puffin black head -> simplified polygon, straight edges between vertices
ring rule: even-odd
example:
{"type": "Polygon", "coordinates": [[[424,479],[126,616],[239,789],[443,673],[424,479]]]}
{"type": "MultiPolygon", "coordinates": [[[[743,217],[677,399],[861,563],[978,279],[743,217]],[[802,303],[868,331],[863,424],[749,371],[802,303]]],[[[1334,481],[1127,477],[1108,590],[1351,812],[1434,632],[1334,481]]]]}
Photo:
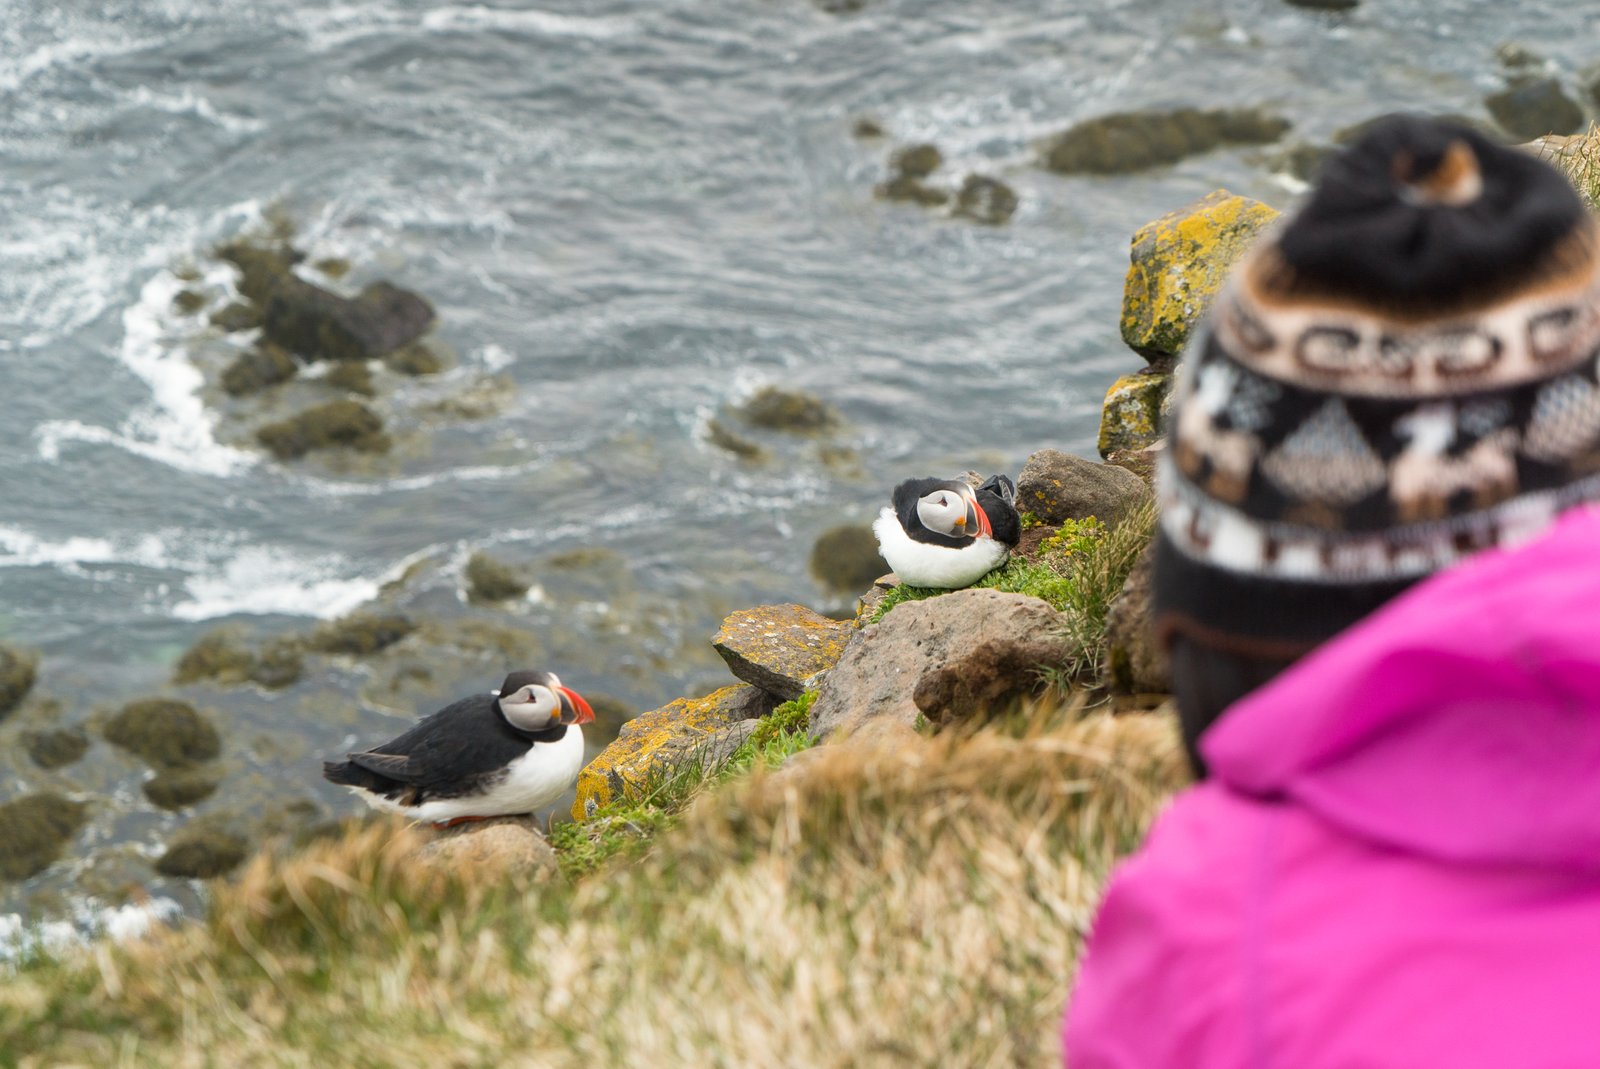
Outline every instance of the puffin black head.
{"type": "Polygon", "coordinates": [[[579,694],[563,686],[555,673],[540,671],[518,671],[507,675],[500,689],[497,705],[501,713],[512,726],[523,731],[540,731],[560,724],[571,725],[587,723],[594,720],[593,710],[579,694]]]}
{"type": "Polygon", "coordinates": [[[923,478],[909,480],[896,487],[893,494],[893,508],[902,528],[912,540],[958,548],[972,543],[976,538],[993,534],[989,518],[978,502],[975,490],[964,481],[923,478]]]}

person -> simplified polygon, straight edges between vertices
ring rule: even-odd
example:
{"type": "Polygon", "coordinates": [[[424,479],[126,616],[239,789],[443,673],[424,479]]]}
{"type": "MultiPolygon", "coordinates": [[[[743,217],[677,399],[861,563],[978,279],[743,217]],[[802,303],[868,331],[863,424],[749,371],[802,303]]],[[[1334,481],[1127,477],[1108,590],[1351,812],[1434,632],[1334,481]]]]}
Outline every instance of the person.
{"type": "Polygon", "coordinates": [[[1330,162],[1305,208],[1238,268],[1184,362],[1163,471],[1155,589],[1158,628],[1171,649],[1179,717],[1201,782],[1175,798],[1140,851],[1115,873],[1090,934],[1065,1022],[1064,1049],[1070,1069],[1600,1066],[1600,1032],[1592,1024],[1594,962],[1600,959],[1600,506],[1600,255],[1595,226],[1565,181],[1540,161],[1456,126],[1403,117],[1381,124],[1330,162]]]}

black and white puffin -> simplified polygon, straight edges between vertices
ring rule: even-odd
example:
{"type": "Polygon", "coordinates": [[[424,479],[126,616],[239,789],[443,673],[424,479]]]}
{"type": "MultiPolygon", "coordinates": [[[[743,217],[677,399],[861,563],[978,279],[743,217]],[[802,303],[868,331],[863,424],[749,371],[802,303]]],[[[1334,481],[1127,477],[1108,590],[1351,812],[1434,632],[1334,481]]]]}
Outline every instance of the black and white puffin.
{"type": "Polygon", "coordinates": [[[499,691],[463,698],[428,716],[405,734],[372,749],[348,754],[346,761],[324,762],[323,775],[329,782],[346,786],[373,807],[445,826],[474,819],[530,813],[553,802],[573,784],[583,764],[584,744],[580,725],[594,720],[593,710],[579,694],[563,686],[554,672],[520,671],[507,675],[499,691]]]}
{"type": "Polygon", "coordinates": [[[915,586],[953,589],[967,586],[1004,564],[1021,537],[1021,520],[1014,504],[1016,487],[1008,477],[997,474],[975,489],[963,480],[911,479],[894,488],[892,506],[884,508],[873,525],[882,555],[902,582],[915,586]]]}

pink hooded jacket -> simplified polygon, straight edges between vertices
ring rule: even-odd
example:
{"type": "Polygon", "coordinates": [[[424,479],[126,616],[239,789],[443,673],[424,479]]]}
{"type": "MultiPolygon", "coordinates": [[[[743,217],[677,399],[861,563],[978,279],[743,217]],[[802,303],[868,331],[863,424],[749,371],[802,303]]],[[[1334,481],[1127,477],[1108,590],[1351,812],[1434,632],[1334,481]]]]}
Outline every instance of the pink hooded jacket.
{"type": "Polygon", "coordinates": [[[1490,551],[1421,584],[1228,711],[1201,742],[1214,778],[1176,798],[1139,853],[1117,871],[1096,920],[1068,1015],[1065,1040],[1069,1069],[1368,1069],[1528,1069],[1600,1067],[1600,508],[1571,512],[1540,539],[1511,551],[1490,551]]]}

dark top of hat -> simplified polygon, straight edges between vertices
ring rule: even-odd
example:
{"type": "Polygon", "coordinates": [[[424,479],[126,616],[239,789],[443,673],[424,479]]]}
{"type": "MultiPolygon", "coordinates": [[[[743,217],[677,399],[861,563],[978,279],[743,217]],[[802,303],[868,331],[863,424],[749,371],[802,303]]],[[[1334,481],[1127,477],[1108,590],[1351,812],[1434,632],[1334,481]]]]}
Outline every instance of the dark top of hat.
{"type": "Polygon", "coordinates": [[[1562,253],[1564,240],[1583,229],[1586,208],[1562,174],[1525,151],[1496,144],[1470,128],[1448,122],[1397,115],[1379,123],[1348,148],[1328,160],[1310,200],[1278,237],[1279,268],[1265,281],[1275,295],[1291,299],[1330,298],[1355,301],[1409,314],[1459,311],[1472,302],[1494,300],[1573,266],[1562,253]],[[1469,148],[1481,179],[1481,190],[1467,202],[1452,204],[1427,195],[1427,177],[1439,175],[1453,144],[1469,148]]]}

